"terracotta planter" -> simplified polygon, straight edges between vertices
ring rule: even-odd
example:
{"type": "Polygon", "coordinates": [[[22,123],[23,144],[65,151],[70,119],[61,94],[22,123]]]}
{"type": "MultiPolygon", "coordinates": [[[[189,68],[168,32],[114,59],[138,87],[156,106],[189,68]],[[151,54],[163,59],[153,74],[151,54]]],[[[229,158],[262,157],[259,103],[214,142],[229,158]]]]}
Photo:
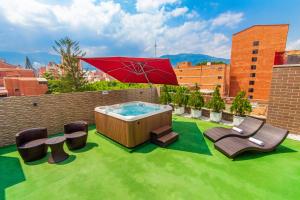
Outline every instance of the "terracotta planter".
{"type": "Polygon", "coordinates": [[[202,114],[201,110],[193,109],[191,109],[191,114],[192,118],[200,118],[202,114]]]}
{"type": "Polygon", "coordinates": [[[216,122],[220,122],[222,117],[222,113],[214,112],[211,111],[210,114],[210,121],[216,122]]]}

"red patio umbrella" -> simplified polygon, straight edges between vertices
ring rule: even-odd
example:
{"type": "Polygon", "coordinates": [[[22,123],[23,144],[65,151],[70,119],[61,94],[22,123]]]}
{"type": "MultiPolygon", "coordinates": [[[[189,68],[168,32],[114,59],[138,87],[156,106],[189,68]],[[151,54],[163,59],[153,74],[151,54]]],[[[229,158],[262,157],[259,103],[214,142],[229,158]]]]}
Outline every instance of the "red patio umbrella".
{"type": "Polygon", "coordinates": [[[131,83],[140,83],[159,84],[178,85],[177,79],[169,60],[170,59],[154,58],[146,58],[124,57],[100,57],[98,58],[79,58],[82,60],[92,65],[113,77],[118,80],[122,82],[131,83]]]}

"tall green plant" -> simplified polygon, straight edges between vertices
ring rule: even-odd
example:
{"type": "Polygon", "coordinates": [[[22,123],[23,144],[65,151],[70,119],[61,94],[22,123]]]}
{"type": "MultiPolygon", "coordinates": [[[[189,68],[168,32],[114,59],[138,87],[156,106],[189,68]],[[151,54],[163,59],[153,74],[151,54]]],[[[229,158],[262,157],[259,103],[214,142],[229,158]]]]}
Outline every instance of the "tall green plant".
{"type": "Polygon", "coordinates": [[[183,97],[183,104],[186,108],[187,107],[190,95],[188,94],[190,94],[190,90],[186,87],[183,87],[184,92],[183,97]]]}
{"type": "Polygon", "coordinates": [[[161,103],[166,105],[170,103],[171,101],[171,95],[170,95],[168,86],[164,85],[163,85],[161,89],[160,97],[160,101],[161,103]]]}
{"type": "Polygon", "coordinates": [[[246,93],[245,91],[240,91],[234,99],[231,108],[230,107],[231,112],[238,116],[244,116],[247,114],[245,113],[250,113],[252,111],[252,107],[249,101],[246,97],[246,93]]]}
{"type": "Polygon", "coordinates": [[[218,112],[218,113],[225,109],[225,103],[223,99],[221,98],[220,91],[220,87],[218,84],[215,89],[212,96],[211,100],[207,103],[208,108],[212,109],[213,112],[218,112]]]}
{"type": "Polygon", "coordinates": [[[70,87],[65,90],[67,91],[80,91],[81,89],[87,82],[84,77],[84,73],[80,66],[79,57],[81,57],[85,56],[85,52],[84,52],[80,49],[79,42],[74,41],[67,37],[66,37],[55,42],[55,46],[53,46],[54,51],[61,55],[62,59],[62,63],[59,66],[64,70],[65,74],[62,78],[62,82],[67,82],[66,86],[70,87]]]}
{"type": "Polygon", "coordinates": [[[204,99],[201,93],[201,91],[200,93],[197,89],[196,91],[192,92],[189,98],[188,105],[192,108],[197,109],[201,109],[204,105],[204,99]]]}
{"type": "Polygon", "coordinates": [[[188,89],[182,86],[180,86],[176,88],[176,92],[173,97],[173,102],[175,105],[176,106],[181,107],[185,105],[187,105],[188,99],[187,94],[186,96],[187,90],[188,89]]]}

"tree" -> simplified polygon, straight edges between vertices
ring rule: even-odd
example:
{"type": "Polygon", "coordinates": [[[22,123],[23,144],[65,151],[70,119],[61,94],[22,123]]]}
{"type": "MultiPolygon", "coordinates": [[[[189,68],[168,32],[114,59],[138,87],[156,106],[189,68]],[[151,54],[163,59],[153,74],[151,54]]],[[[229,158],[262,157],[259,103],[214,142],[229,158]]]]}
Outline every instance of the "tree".
{"type": "Polygon", "coordinates": [[[252,111],[252,107],[249,101],[245,96],[246,96],[246,92],[244,91],[240,91],[242,92],[239,92],[233,101],[232,105],[230,109],[235,115],[240,116],[245,116],[246,113],[250,113],[252,111]]]}
{"type": "Polygon", "coordinates": [[[218,113],[223,110],[225,109],[225,103],[223,99],[221,97],[219,89],[220,89],[220,88],[219,84],[218,87],[217,85],[214,91],[211,99],[208,103],[208,108],[212,109],[213,112],[218,112],[218,113]]]}
{"type": "Polygon", "coordinates": [[[84,52],[80,49],[79,42],[74,41],[67,37],[64,38],[59,40],[60,41],[55,41],[55,46],[53,46],[54,51],[61,55],[62,59],[62,63],[59,66],[65,73],[63,77],[60,79],[64,82],[66,82],[65,86],[70,88],[64,90],[67,91],[80,91],[81,89],[87,82],[84,77],[84,73],[81,68],[80,65],[79,57],[81,57],[85,56],[85,52],[84,52]]]}
{"type": "Polygon", "coordinates": [[[47,79],[49,81],[50,80],[54,80],[55,78],[52,72],[48,71],[46,71],[43,75],[42,77],[47,79]]]}

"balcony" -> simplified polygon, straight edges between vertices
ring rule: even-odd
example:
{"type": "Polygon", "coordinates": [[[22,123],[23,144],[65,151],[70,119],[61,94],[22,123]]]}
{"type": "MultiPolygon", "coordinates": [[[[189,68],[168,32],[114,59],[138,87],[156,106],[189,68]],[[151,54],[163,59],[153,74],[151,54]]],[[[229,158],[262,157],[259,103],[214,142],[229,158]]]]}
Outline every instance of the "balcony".
{"type": "Polygon", "coordinates": [[[279,52],[275,52],[274,65],[287,65],[300,64],[300,50],[295,50],[291,51],[287,51],[279,52]]]}

